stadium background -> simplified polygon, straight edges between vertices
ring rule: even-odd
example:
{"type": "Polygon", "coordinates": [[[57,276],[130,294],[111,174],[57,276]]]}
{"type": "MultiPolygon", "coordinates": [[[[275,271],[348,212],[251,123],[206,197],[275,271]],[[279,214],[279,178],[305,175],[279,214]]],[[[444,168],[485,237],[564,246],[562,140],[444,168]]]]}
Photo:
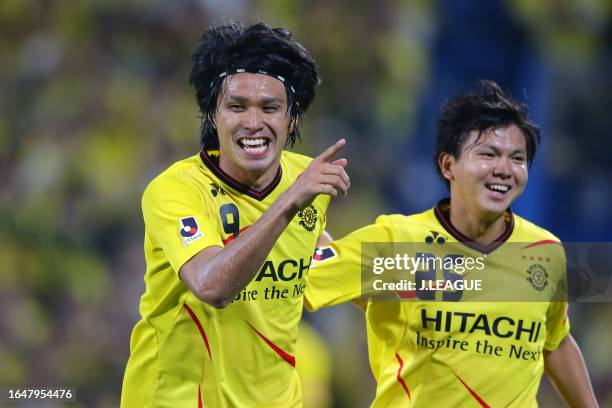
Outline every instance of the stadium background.
{"type": "MultiPolygon", "coordinates": [[[[299,153],[315,154],[340,137],[346,137],[352,188],[349,197],[332,203],[327,227],[336,238],[374,220],[379,213],[420,211],[432,206],[445,192],[431,165],[435,115],[444,98],[467,88],[476,78],[491,78],[531,105],[533,117],[543,127],[543,144],[531,172],[528,189],[514,208],[516,212],[554,232],[565,241],[612,241],[612,114],[612,3],[608,0],[381,1],[230,0],[132,1],[3,0],[0,4],[0,134],[2,181],[0,226],[0,386],[69,385],[78,387],[79,407],[117,407],[131,330],[137,319],[144,272],[140,196],[147,182],[171,163],[197,151],[199,122],[194,94],[187,81],[191,51],[203,29],[211,23],[234,20],[259,21],[290,28],[317,60],[324,80],[305,123],[299,153]]],[[[372,400],[374,386],[367,362],[363,319],[356,307],[346,306],[306,316],[328,345],[316,344],[308,369],[318,379],[329,378],[329,391],[322,391],[317,406],[364,407],[372,400]]],[[[582,347],[601,406],[612,406],[612,303],[590,303],[571,306],[573,333],[582,347]]],[[[543,407],[557,406],[558,400],[546,382],[539,396],[543,407]]]]}

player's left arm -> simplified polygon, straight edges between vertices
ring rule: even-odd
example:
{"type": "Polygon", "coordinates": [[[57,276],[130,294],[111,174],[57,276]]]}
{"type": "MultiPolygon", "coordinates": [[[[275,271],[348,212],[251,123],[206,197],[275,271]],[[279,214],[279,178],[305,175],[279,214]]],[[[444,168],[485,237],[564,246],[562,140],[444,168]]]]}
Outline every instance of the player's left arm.
{"type": "MultiPolygon", "coordinates": [[[[324,230],[322,234],[319,237],[317,243],[317,247],[328,245],[332,243],[333,242],[333,238],[332,237],[328,232],[324,230]]],[[[364,300],[360,298],[357,298],[350,301],[358,308],[363,311],[365,311],[367,306],[367,301],[364,300]]]]}
{"type": "Polygon", "coordinates": [[[317,247],[324,246],[329,244],[334,240],[328,232],[324,230],[318,238],[316,245],[317,247]]]}
{"type": "Polygon", "coordinates": [[[597,403],[583,357],[579,347],[571,335],[567,334],[558,347],[552,351],[544,350],[544,356],[545,370],[551,381],[568,406],[573,407],[598,407],[597,403]]]}

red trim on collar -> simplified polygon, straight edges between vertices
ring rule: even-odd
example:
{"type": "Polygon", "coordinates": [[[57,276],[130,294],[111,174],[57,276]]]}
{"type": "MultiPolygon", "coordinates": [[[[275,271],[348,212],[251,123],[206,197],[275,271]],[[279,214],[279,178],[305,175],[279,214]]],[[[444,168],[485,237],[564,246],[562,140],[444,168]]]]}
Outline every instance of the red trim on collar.
{"type": "Polygon", "coordinates": [[[282,175],[282,170],[280,165],[274,178],[269,185],[260,191],[254,190],[236,180],[222,170],[218,164],[211,157],[205,149],[200,152],[200,157],[202,161],[206,166],[209,169],[224,183],[235,190],[243,194],[247,195],[260,201],[266,198],[275,188],[280,182],[282,175]]]}
{"type": "Polygon", "coordinates": [[[437,219],[447,232],[461,243],[475,250],[485,254],[489,254],[506,242],[512,233],[514,228],[514,217],[510,209],[507,210],[510,216],[510,220],[506,223],[506,227],[502,234],[489,245],[483,245],[473,241],[458,230],[450,221],[450,214],[441,207],[450,204],[450,199],[443,199],[438,203],[434,209],[434,213],[437,219]]]}

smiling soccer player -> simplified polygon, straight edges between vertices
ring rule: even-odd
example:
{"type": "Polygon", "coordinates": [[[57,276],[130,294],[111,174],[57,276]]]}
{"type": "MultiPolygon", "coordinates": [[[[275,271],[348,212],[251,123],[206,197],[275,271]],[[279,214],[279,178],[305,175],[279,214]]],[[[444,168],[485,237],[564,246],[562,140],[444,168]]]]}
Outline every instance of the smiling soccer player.
{"type": "Polygon", "coordinates": [[[246,26],[233,23],[207,29],[193,57],[191,79],[203,117],[201,152],[171,166],[149,184],[144,193],[142,202],[145,230],[146,289],[140,303],[141,319],[133,330],[121,401],[121,407],[298,407],[302,405],[301,389],[295,368],[294,352],[302,309],[305,276],[317,241],[324,234],[325,214],[330,198],[348,193],[349,180],[344,168],[348,161],[332,158],[346,144],[342,139],[314,159],[285,151],[287,145],[292,146],[299,134],[300,119],[311,103],[319,80],[315,62],[303,46],[293,40],[289,31],[260,24],[246,26]]]}
{"type": "Polygon", "coordinates": [[[435,167],[450,190],[450,199],[441,200],[434,208],[419,214],[379,216],[378,221],[316,251],[328,254],[324,259],[316,259],[308,277],[305,304],[311,311],[348,301],[356,302],[365,310],[370,364],[378,385],[372,407],[535,407],[541,376],[545,370],[563,398],[571,407],[593,407],[597,405],[580,350],[569,332],[567,304],[562,297],[565,279],[565,258],[558,239],[549,232],[512,213],[509,206],[522,194],[528,179],[528,167],[534,157],[539,139],[539,129],[528,119],[526,106],[520,106],[491,81],[481,81],[474,90],[449,100],[443,107],[438,123],[435,167]],[[416,290],[394,292],[394,299],[404,298],[408,301],[378,301],[370,296],[362,298],[362,258],[368,272],[373,270],[367,261],[372,254],[362,253],[363,243],[392,243],[419,243],[419,256],[434,253],[429,259],[484,259],[485,269],[470,271],[468,279],[482,279],[484,293],[468,293],[454,285],[450,289],[433,285],[441,279],[451,283],[466,279],[467,273],[459,273],[452,268],[430,267],[413,273],[416,290]],[[506,297],[494,298],[499,289],[506,297]],[[488,302],[478,301],[479,296],[488,297],[488,302]]]}

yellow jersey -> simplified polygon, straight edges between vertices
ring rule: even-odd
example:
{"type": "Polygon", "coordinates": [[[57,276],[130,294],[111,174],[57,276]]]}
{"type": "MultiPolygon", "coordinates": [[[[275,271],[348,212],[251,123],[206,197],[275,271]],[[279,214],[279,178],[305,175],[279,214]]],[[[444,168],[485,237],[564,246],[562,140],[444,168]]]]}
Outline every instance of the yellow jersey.
{"type": "Polygon", "coordinates": [[[396,215],[380,216],[375,224],[362,228],[331,244],[316,250],[305,295],[305,306],[311,311],[360,298],[365,309],[370,366],[378,385],[372,407],[537,407],[536,396],[544,369],[543,351],[556,349],[569,331],[566,301],[561,301],[565,282],[565,256],[558,238],[507,210],[505,232],[489,247],[472,243],[452,226],[448,213],[449,202],[444,200],[433,209],[411,216],[396,215]],[[441,286],[431,286],[431,282],[468,282],[467,273],[459,274],[438,264],[406,274],[414,283],[410,290],[400,286],[393,299],[377,300],[369,296],[374,292],[368,273],[372,273],[372,255],[363,256],[369,243],[418,243],[418,248],[426,248],[438,258],[481,258],[484,268],[471,270],[469,278],[492,284],[487,295],[441,286]],[[454,253],[448,257],[445,250],[454,253]],[[488,301],[479,301],[481,295],[488,301]],[[369,297],[361,298],[365,291],[369,297]]]}
{"type": "Polygon", "coordinates": [[[141,319],[133,330],[130,343],[130,356],[124,376],[121,407],[290,407],[302,405],[300,382],[296,374],[294,352],[302,310],[306,276],[317,240],[325,226],[325,213],[330,196],[321,195],[299,212],[281,235],[252,281],[223,309],[217,309],[199,300],[180,280],[178,272],[185,263],[204,248],[227,245],[258,220],[309,164],[312,159],[290,152],[283,152],[276,177],[268,187],[261,191],[251,190],[222,171],[218,164],[218,151],[204,151],[199,154],[176,163],[158,176],[147,186],[142,199],[145,233],[144,249],[147,268],[144,278],[146,288],[140,302],[141,319]]]}

